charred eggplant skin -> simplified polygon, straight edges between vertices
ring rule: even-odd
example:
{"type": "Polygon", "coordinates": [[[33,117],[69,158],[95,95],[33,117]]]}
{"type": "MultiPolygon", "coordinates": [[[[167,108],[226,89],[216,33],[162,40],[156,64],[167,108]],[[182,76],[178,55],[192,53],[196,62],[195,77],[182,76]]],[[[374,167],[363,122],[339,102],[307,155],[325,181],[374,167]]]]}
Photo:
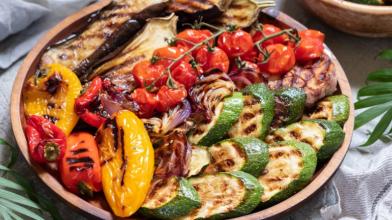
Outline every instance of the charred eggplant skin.
{"type": "Polygon", "coordinates": [[[304,111],[306,99],[306,94],[303,89],[291,87],[292,88],[288,88],[275,92],[275,102],[276,102],[275,106],[274,127],[278,127],[293,123],[299,120],[302,116],[304,111]]]}
{"type": "Polygon", "coordinates": [[[350,106],[350,102],[347,96],[343,95],[336,95],[334,96],[330,96],[325,98],[321,101],[317,103],[317,106],[315,112],[311,113],[309,118],[314,119],[324,119],[328,120],[335,121],[342,126],[347,120],[349,116],[350,106]]]}
{"type": "Polygon", "coordinates": [[[267,88],[264,84],[252,84],[243,89],[242,93],[246,94],[251,95],[257,98],[260,102],[262,106],[263,116],[261,124],[262,126],[259,139],[264,139],[267,133],[272,122],[274,116],[274,112],[275,104],[273,92],[267,88]]]}
{"type": "Polygon", "coordinates": [[[283,142],[278,142],[274,144],[270,145],[270,148],[282,146],[289,146],[298,149],[301,153],[303,160],[303,167],[298,178],[290,183],[287,188],[281,191],[274,195],[267,201],[262,202],[260,205],[262,207],[267,207],[289,198],[292,195],[300,190],[309,183],[316,169],[317,163],[317,157],[315,152],[310,145],[301,142],[295,141],[281,141],[283,142]]]}
{"type": "Polygon", "coordinates": [[[178,181],[178,185],[177,192],[176,196],[165,204],[159,207],[152,209],[142,206],[139,211],[145,216],[158,219],[174,219],[186,215],[194,209],[200,207],[200,200],[198,195],[196,191],[193,187],[189,182],[189,181],[184,178],[178,177],[173,177],[178,181]]]}

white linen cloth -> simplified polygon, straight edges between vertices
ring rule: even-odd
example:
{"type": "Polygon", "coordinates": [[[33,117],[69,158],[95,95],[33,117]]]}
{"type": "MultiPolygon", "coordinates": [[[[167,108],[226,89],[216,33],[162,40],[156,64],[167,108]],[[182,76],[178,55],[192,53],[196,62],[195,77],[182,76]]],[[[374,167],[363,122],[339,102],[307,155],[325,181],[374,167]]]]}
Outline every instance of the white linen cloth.
{"type": "MultiPolygon", "coordinates": [[[[391,143],[384,143],[379,141],[372,146],[367,148],[357,147],[367,139],[366,135],[375,125],[370,124],[354,132],[353,141],[345,159],[337,173],[325,187],[307,202],[279,219],[296,219],[300,220],[313,219],[323,219],[327,220],[334,219],[348,220],[356,219],[361,220],[366,219],[383,220],[392,219],[392,154],[391,143]]],[[[18,68],[21,63],[20,57],[31,49],[41,35],[65,16],[71,13],[89,2],[76,0],[49,0],[45,1],[35,0],[34,2],[40,4],[48,9],[49,13],[23,31],[0,43],[0,48],[7,48],[6,50],[0,49],[0,62],[5,61],[19,60],[9,68],[0,72],[0,136],[14,143],[9,116],[9,103],[12,85],[18,68]]],[[[308,26],[323,31],[327,37],[327,43],[335,53],[345,69],[353,88],[353,95],[363,83],[367,73],[388,64],[371,59],[382,49],[392,48],[392,43],[390,39],[385,40],[356,38],[336,31],[322,24],[306,13],[293,1],[278,0],[278,4],[281,9],[308,26]]],[[[65,219],[85,219],[63,203],[45,186],[40,182],[20,157],[16,169],[35,184],[42,194],[56,203],[65,219]]],[[[0,159],[7,156],[0,152],[0,159]]]]}

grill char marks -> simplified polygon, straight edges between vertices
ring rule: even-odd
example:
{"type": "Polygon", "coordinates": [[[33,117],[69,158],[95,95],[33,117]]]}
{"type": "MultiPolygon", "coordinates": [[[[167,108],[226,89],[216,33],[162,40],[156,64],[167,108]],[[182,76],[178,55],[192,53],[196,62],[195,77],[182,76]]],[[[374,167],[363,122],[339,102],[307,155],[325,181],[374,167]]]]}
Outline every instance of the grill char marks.
{"type": "Polygon", "coordinates": [[[82,33],[50,48],[44,54],[41,61],[40,68],[44,68],[47,64],[60,63],[73,70],[84,79],[91,70],[93,66],[97,64],[112,52],[130,39],[142,26],[147,18],[153,17],[160,14],[167,5],[165,0],[135,0],[131,1],[127,0],[115,0],[99,14],[95,14],[90,23],[82,33]]]}

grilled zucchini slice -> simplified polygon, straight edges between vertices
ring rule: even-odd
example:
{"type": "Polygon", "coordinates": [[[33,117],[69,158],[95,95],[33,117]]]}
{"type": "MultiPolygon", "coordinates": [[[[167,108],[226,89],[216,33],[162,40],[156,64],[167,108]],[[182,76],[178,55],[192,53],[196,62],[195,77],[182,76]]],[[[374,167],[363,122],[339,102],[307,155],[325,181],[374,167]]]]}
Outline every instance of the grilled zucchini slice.
{"type": "Polygon", "coordinates": [[[197,175],[203,171],[210,163],[211,161],[211,156],[206,147],[198,146],[192,146],[192,151],[189,168],[189,172],[187,176],[189,177],[197,175]]]}
{"type": "Polygon", "coordinates": [[[212,158],[211,164],[206,168],[205,173],[211,174],[221,172],[242,171],[258,177],[268,162],[268,147],[265,143],[260,140],[256,138],[250,137],[239,137],[222,141],[208,148],[212,158]]]}
{"type": "Polygon", "coordinates": [[[193,210],[197,208],[201,205],[200,200],[198,194],[191,184],[186,179],[178,177],[172,177],[165,180],[159,180],[159,182],[155,183],[149,193],[140,210],[143,215],[159,219],[172,219],[180,217],[189,214],[193,210]]]}
{"type": "Polygon", "coordinates": [[[323,161],[331,157],[335,151],[339,148],[342,143],[344,139],[345,134],[341,127],[337,123],[333,121],[321,120],[304,120],[290,125],[286,127],[277,129],[270,135],[266,138],[266,142],[269,143],[286,140],[295,140],[307,143],[317,152],[317,156],[319,161],[323,161]]]}
{"type": "Polygon", "coordinates": [[[213,174],[189,179],[191,183],[199,195],[202,204],[200,208],[196,209],[182,219],[222,219],[235,217],[245,215],[249,213],[256,208],[260,201],[260,197],[263,190],[256,178],[249,174],[239,171],[233,171],[235,172],[213,174]]]}
{"type": "Polygon", "coordinates": [[[271,124],[274,113],[274,98],[273,94],[265,85],[261,84],[254,84],[247,87],[243,90],[244,95],[244,107],[238,119],[234,125],[233,125],[228,133],[230,137],[239,137],[243,136],[250,137],[254,137],[262,139],[264,138],[271,124]]]}
{"type": "Polygon", "coordinates": [[[311,113],[309,117],[311,119],[323,119],[331,121],[335,121],[342,126],[347,120],[349,116],[349,112],[350,104],[348,97],[344,95],[336,95],[334,96],[330,96],[317,103],[317,106],[315,112],[311,113]]]}
{"type": "Polygon", "coordinates": [[[243,108],[243,95],[238,92],[234,92],[231,96],[226,98],[220,103],[216,106],[214,115],[210,121],[206,123],[201,123],[197,125],[196,129],[192,131],[188,138],[190,143],[198,145],[209,146],[223,139],[232,126],[238,118],[243,108]]]}
{"type": "Polygon", "coordinates": [[[280,127],[289,124],[293,123],[301,119],[304,111],[306,99],[306,94],[303,89],[291,87],[290,88],[283,89],[275,93],[275,113],[273,121],[273,127],[280,127]]]}
{"type": "Polygon", "coordinates": [[[266,206],[274,204],[287,198],[303,188],[311,179],[317,166],[317,159],[315,151],[307,144],[296,141],[283,141],[270,145],[269,150],[269,161],[262,175],[258,177],[258,181],[264,189],[264,193],[261,197],[261,205],[266,206]]]}

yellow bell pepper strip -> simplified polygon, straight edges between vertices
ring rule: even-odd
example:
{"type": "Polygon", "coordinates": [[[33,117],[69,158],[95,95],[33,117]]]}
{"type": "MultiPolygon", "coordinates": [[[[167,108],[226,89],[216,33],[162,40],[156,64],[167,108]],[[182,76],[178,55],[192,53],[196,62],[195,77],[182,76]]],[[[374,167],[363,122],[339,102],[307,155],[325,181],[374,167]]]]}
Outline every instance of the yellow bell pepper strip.
{"type": "Polygon", "coordinates": [[[133,113],[127,110],[121,110],[115,114],[112,118],[107,120],[98,130],[96,138],[100,155],[102,178],[102,184],[105,197],[115,215],[121,217],[128,217],[137,211],[143,203],[148,192],[153,175],[154,169],[154,152],[151,141],[142,121],[133,113]]]}
{"type": "Polygon", "coordinates": [[[69,69],[59,64],[53,64],[48,66],[48,68],[46,72],[30,77],[25,86],[23,94],[24,106],[25,112],[28,116],[35,115],[43,116],[48,119],[63,131],[68,136],[78,121],[78,117],[74,110],[75,100],[81,92],[82,88],[81,84],[76,74],[69,69]]]}

